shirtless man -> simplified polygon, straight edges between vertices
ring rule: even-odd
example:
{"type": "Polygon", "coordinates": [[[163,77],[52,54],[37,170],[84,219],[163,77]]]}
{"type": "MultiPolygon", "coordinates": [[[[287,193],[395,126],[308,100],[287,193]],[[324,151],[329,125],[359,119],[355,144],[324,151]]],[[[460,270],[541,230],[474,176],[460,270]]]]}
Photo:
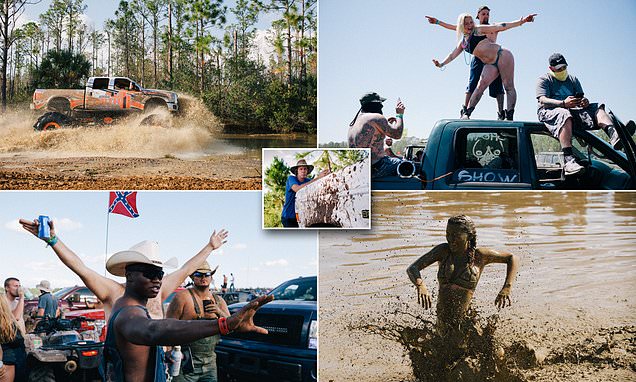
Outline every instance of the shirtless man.
{"type": "MultiPolygon", "coordinates": [[[[478,58],[474,56],[471,61],[469,83],[466,90],[466,95],[464,104],[460,113],[460,117],[464,115],[471,97],[478,84],[482,71],[484,67],[484,63],[478,58]]],[[[504,107],[504,89],[500,75],[489,85],[489,92],[490,96],[497,99],[498,111],[498,120],[505,120],[504,107]]],[[[481,25],[489,25],[489,15],[490,9],[486,6],[482,6],[478,9],[477,16],[481,25]]],[[[425,16],[431,24],[436,24],[453,31],[456,31],[456,25],[446,23],[433,17],[425,16]]],[[[496,43],[498,32],[490,32],[485,34],[489,40],[496,43]]]]}
{"type": "Polygon", "coordinates": [[[397,175],[397,168],[401,161],[399,158],[387,156],[384,150],[384,143],[385,137],[396,139],[400,139],[404,128],[403,117],[405,109],[404,105],[399,99],[396,108],[396,117],[397,121],[391,125],[388,120],[382,113],[382,104],[386,99],[373,92],[365,94],[360,100],[361,107],[351,124],[348,133],[348,139],[349,147],[354,148],[371,148],[372,178],[394,175],[397,175]]]}
{"type": "Polygon", "coordinates": [[[123,296],[115,302],[108,324],[109,329],[104,346],[103,366],[105,381],[165,382],[166,378],[163,351],[162,346],[174,346],[195,341],[221,333],[225,335],[233,331],[244,332],[251,331],[267,335],[267,330],[254,325],[253,317],[257,309],[274,298],[270,296],[263,296],[251,302],[233,315],[215,320],[204,320],[184,321],[172,319],[152,320],[146,309],[147,302],[160,294],[164,274],[163,270],[164,262],[159,259],[157,243],[151,242],[143,242],[129,250],[116,253],[108,261],[106,267],[111,274],[126,277],[125,291],[123,296]]]}
{"type": "Polygon", "coordinates": [[[18,325],[23,333],[26,333],[24,317],[24,291],[21,286],[20,282],[17,278],[11,277],[6,279],[4,283],[5,295],[7,299],[8,303],[13,315],[16,320],[18,325]]]}
{"type": "MultiPolygon", "coordinates": [[[[84,283],[104,305],[105,316],[108,320],[115,301],[124,294],[125,286],[113,280],[101,275],[84,264],[81,259],[56,236],[53,221],[50,221],[51,239],[43,241],[48,243],[62,262],[81,278],[84,283]]],[[[196,255],[189,260],[179,269],[166,276],[163,281],[160,292],[148,300],[146,304],[151,317],[156,319],[163,318],[162,302],[192,273],[201,262],[206,260],[212,251],[221,247],[226,241],[228,233],[225,229],[218,232],[214,231],[208,242],[196,255]]],[[[32,221],[20,218],[20,223],[24,229],[32,233],[37,237],[39,224],[37,219],[32,221]]]]}
{"type": "MultiPolygon", "coordinates": [[[[210,288],[211,282],[216,269],[212,270],[206,261],[190,276],[194,284],[192,288],[178,292],[168,307],[166,318],[174,318],[180,320],[211,320],[230,316],[225,300],[211,293],[210,288]]],[[[218,381],[217,372],[215,348],[220,339],[219,334],[197,340],[189,344],[182,344],[182,353],[191,353],[193,370],[186,370],[184,361],[181,363],[182,369],[179,376],[173,378],[173,382],[214,382],[218,381]]]]}

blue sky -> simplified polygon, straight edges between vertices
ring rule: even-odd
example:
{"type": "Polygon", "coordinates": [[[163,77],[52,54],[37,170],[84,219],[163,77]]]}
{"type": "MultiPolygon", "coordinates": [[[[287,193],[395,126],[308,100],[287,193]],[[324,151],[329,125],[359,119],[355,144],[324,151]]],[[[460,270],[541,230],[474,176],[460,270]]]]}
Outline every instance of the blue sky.
{"type": "MultiPolygon", "coordinates": [[[[136,196],[140,217],[133,219],[111,213],[110,220],[108,254],[126,249],[143,240],[154,240],[159,243],[161,256],[165,259],[176,256],[180,265],[200,250],[207,242],[213,230],[224,228],[229,231],[228,242],[208,258],[212,266],[221,265],[214,280],[219,287],[223,274],[235,273],[237,287],[256,286],[273,287],[290,278],[317,274],[317,236],[315,232],[277,232],[261,230],[261,192],[140,192],[136,196]]],[[[14,192],[2,191],[0,195],[0,240],[3,244],[0,278],[18,277],[26,287],[34,287],[41,279],[48,279],[54,287],[81,284],[81,280],[61,263],[50,248],[46,248],[44,243],[22,229],[17,222],[20,217],[33,219],[42,214],[48,215],[55,221],[60,238],[82,258],[84,262],[99,273],[104,275],[106,222],[107,216],[108,192],[14,192]]],[[[122,282],[124,278],[109,276],[122,282]]]]}
{"type": "MultiPolygon", "coordinates": [[[[442,72],[431,63],[432,58],[443,60],[456,45],[455,33],[428,23],[424,16],[429,15],[454,24],[460,13],[467,12],[474,15],[480,6],[486,4],[491,10],[490,22],[514,21],[530,13],[539,13],[535,22],[500,33],[498,43],[511,50],[515,58],[515,82],[518,98],[514,119],[536,121],[535,87],[537,78],[546,72],[549,54],[559,51],[567,58],[569,72],[579,78],[587,96],[592,102],[603,101],[624,120],[636,118],[633,112],[636,102],[634,66],[636,59],[633,38],[635,32],[636,0],[615,0],[608,2],[585,0],[515,2],[499,0],[493,1],[443,1],[319,0],[319,143],[346,140],[348,126],[359,107],[359,97],[367,91],[376,91],[387,99],[384,109],[385,115],[395,113],[395,105],[399,96],[406,105],[405,126],[410,136],[427,137],[436,120],[447,118],[458,118],[468,80],[469,68],[461,54],[442,72]]],[[[496,117],[496,101],[485,94],[473,114],[474,119],[492,119],[496,117]]]]}

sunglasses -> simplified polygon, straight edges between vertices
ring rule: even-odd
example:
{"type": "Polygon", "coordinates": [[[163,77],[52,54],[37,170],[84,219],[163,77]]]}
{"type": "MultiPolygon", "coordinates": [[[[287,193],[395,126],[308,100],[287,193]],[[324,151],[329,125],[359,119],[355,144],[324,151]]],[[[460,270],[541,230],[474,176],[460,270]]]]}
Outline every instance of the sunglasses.
{"type": "Polygon", "coordinates": [[[207,277],[211,277],[214,273],[212,272],[208,272],[204,273],[200,272],[195,272],[191,275],[193,275],[193,277],[199,277],[197,278],[207,277]]]}
{"type": "Polygon", "coordinates": [[[162,280],[162,279],[165,274],[163,270],[159,269],[154,269],[143,267],[144,268],[131,267],[127,267],[127,271],[135,271],[139,272],[146,278],[150,280],[159,279],[157,280],[162,280]]]}

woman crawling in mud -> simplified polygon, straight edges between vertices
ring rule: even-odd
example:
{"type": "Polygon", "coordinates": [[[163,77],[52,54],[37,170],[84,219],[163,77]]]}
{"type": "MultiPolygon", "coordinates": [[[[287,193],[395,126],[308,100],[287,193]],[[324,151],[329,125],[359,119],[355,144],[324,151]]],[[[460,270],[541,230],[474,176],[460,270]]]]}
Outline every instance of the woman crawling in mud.
{"type": "Polygon", "coordinates": [[[437,327],[439,334],[443,336],[453,329],[458,329],[466,316],[475,290],[484,267],[488,264],[495,263],[503,263],[507,264],[506,278],[503,287],[495,299],[495,304],[499,309],[511,304],[510,292],[518,267],[518,258],[510,253],[497,251],[489,248],[476,248],[476,231],[474,223],[468,216],[459,215],[450,218],[447,225],[446,235],[447,243],[440,244],[414,262],[406,271],[411,281],[416,287],[418,301],[426,310],[432,307],[431,295],[424,284],[420,271],[434,263],[439,261],[439,269],[437,275],[439,286],[439,293],[437,305],[437,327]]]}

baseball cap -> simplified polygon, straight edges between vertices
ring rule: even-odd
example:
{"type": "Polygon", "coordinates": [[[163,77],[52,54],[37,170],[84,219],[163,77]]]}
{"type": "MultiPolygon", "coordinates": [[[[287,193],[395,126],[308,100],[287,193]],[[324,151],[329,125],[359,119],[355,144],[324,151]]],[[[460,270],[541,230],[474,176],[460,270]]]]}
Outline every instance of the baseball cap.
{"type": "Polygon", "coordinates": [[[549,58],[549,65],[555,69],[560,69],[563,67],[568,65],[563,55],[559,53],[553,53],[549,58]]]}
{"type": "Polygon", "coordinates": [[[362,105],[369,103],[377,102],[381,103],[385,101],[387,99],[382,97],[378,94],[374,92],[371,92],[364,94],[360,99],[361,106],[362,105]]]}

